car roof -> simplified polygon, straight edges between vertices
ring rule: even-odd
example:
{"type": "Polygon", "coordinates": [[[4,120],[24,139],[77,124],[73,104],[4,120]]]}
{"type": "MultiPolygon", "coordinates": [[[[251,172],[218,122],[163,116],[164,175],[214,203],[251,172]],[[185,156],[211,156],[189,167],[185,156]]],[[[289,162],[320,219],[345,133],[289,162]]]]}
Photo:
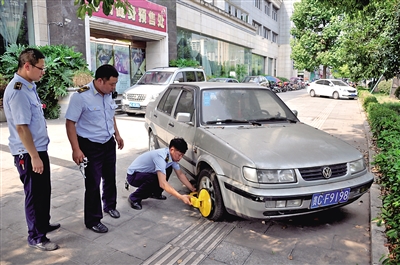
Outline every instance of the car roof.
{"type": "Polygon", "coordinates": [[[208,89],[231,88],[234,89],[264,89],[269,90],[271,89],[252,83],[231,83],[211,82],[179,82],[181,83],[176,83],[169,85],[175,87],[180,87],[184,86],[187,87],[191,87],[195,89],[201,89],[199,90],[208,89]]]}

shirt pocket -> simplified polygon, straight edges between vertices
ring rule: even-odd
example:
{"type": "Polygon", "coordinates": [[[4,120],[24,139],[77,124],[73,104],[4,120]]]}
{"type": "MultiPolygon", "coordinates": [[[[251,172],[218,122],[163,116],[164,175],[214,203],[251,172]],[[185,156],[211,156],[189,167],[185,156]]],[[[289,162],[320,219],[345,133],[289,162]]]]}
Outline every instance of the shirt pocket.
{"type": "Polygon", "coordinates": [[[107,112],[107,115],[109,119],[113,119],[114,115],[115,115],[115,111],[118,107],[118,105],[114,103],[115,104],[111,104],[106,108],[107,112]]]}
{"type": "MultiPolygon", "coordinates": [[[[99,106],[87,106],[87,120],[88,122],[93,124],[97,124],[103,119],[104,119],[104,114],[102,113],[103,109],[99,106]]],[[[102,121],[104,122],[104,120],[102,121]]]]}
{"type": "Polygon", "coordinates": [[[40,119],[41,116],[42,118],[44,114],[43,112],[42,105],[38,103],[31,103],[31,111],[33,119],[36,120],[40,119]]]}

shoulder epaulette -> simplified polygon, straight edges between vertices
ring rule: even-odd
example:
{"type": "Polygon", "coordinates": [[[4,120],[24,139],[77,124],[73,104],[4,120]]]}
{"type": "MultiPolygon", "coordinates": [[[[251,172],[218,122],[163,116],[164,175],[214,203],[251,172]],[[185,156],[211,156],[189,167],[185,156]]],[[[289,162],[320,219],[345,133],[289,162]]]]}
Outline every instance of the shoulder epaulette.
{"type": "Polygon", "coordinates": [[[20,82],[16,82],[14,85],[14,89],[21,90],[22,86],[22,83],[20,82]]]}
{"type": "Polygon", "coordinates": [[[90,88],[87,86],[85,86],[80,88],[76,91],[79,93],[81,93],[89,90],[90,88]]]}

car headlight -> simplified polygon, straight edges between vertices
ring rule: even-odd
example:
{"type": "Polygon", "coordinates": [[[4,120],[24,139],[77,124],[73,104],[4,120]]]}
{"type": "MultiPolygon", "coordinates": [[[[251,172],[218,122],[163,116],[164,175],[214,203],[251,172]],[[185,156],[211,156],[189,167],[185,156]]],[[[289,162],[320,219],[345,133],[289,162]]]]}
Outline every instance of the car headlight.
{"type": "Polygon", "coordinates": [[[294,170],[292,169],[257,169],[246,167],[244,167],[243,170],[244,178],[252,182],[264,184],[288,183],[293,183],[297,181],[296,175],[294,170]]]}
{"type": "Polygon", "coordinates": [[[122,99],[126,100],[127,98],[127,94],[125,93],[122,94],[122,99]]]}
{"type": "Polygon", "coordinates": [[[350,173],[353,174],[357,173],[358,172],[362,171],[366,169],[366,165],[364,159],[362,158],[360,159],[349,163],[350,169],[350,173]]]}

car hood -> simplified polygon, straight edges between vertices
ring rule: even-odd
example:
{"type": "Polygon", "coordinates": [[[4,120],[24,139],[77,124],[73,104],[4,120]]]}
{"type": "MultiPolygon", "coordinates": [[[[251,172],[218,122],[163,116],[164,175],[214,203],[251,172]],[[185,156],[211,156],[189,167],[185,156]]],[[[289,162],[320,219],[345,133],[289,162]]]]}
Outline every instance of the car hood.
{"type": "Polygon", "coordinates": [[[168,85],[147,85],[139,84],[141,85],[136,85],[126,90],[125,93],[134,94],[157,94],[163,91],[168,85]]]}
{"type": "Polygon", "coordinates": [[[228,161],[247,161],[245,164],[259,168],[273,168],[275,169],[308,167],[341,163],[352,161],[362,158],[362,154],[356,149],[347,143],[329,134],[310,126],[300,123],[294,124],[276,124],[259,126],[221,127],[205,127],[202,143],[207,143],[209,148],[213,149],[211,152],[228,161]],[[216,137],[222,145],[218,146],[210,140],[216,137]]]}

